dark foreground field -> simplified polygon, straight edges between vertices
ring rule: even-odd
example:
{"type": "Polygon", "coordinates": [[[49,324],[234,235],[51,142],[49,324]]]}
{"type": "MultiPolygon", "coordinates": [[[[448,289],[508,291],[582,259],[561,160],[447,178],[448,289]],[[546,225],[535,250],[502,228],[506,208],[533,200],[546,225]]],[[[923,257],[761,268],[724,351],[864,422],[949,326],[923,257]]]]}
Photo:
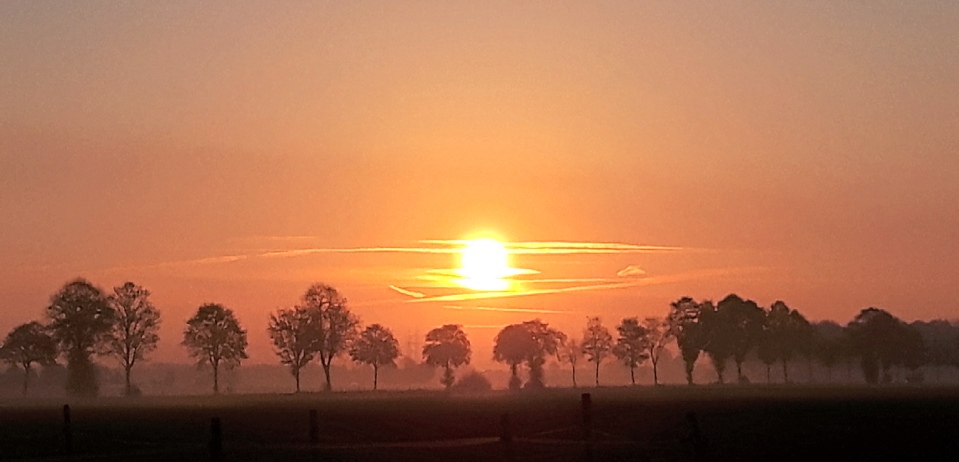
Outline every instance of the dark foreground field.
{"type": "Polygon", "coordinates": [[[959,389],[892,388],[888,389],[838,388],[669,387],[665,388],[554,390],[536,394],[499,392],[484,396],[447,396],[438,392],[407,392],[312,394],[293,396],[267,396],[118,399],[71,403],[74,456],[65,456],[61,402],[4,403],[0,408],[0,460],[209,460],[210,422],[214,416],[222,420],[223,460],[244,461],[341,461],[480,461],[513,460],[574,461],[588,458],[583,436],[580,392],[592,393],[592,460],[959,460],[959,389]],[[310,444],[309,412],[315,408],[319,417],[319,444],[310,444]],[[512,437],[510,448],[502,442],[501,416],[508,413],[512,437]]]}

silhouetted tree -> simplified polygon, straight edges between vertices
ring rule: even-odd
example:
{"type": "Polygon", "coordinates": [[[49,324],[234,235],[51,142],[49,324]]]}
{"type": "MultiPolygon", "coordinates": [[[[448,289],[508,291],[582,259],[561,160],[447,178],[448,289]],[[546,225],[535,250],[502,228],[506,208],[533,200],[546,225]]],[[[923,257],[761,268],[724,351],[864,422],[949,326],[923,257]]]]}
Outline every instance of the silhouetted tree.
{"type": "Polygon", "coordinates": [[[0,359],[12,366],[22,368],[24,372],[22,391],[25,396],[29,392],[29,380],[33,364],[50,365],[55,363],[57,355],[57,345],[55,341],[41,324],[36,321],[16,326],[6,337],[0,350],[0,359]]]}
{"type": "Polygon", "coordinates": [[[809,322],[797,311],[790,309],[783,301],[776,301],[770,308],[766,320],[766,327],[770,335],[769,340],[773,343],[772,347],[776,352],[782,363],[784,382],[789,383],[788,364],[803,347],[811,342],[812,334],[812,328],[809,322]]]}
{"type": "Polygon", "coordinates": [[[510,377],[508,385],[508,389],[518,389],[522,387],[522,382],[518,375],[519,366],[526,360],[532,350],[536,347],[531,335],[523,324],[513,324],[505,327],[498,333],[494,340],[493,357],[495,361],[506,363],[510,368],[510,377]]]}
{"type": "Polygon", "coordinates": [[[433,329],[427,333],[423,350],[423,358],[428,364],[445,368],[441,382],[448,391],[455,381],[453,369],[470,363],[471,351],[471,345],[465,333],[460,325],[449,324],[433,329]]]}
{"type": "Polygon", "coordinates": [[[942,367],[953,365],[959,365],[959,328],[946,320],[936,319],[929,321],[917,321],[912,323],[911,327],[920,333],[926,349],[924,356],[930,366],[934,368],[936,381],[940,380],[940,372],[942,367]]]}
{"type": "Polygon", "coordinates": [[[299,306],[289,309],[279,309],[276,314],[271,314],[267,331],[273,343],[274,351],[279,358],[281,363],[290,367],[291,374],[294,376],[296,393],[301,391],[300,381],[301,370],[313,360],[319,348],[319,329],[316,325],[319,317],[306,308],[299,306]]]}
{"type": "Polygon", "coordinates": [[[658,365],[666,346],[672,339],[672,333],[669,325],[663,318],[649,317],[643,321],[643,326],[646,332],[646,339],[647,353],[652,365],[654,380],[654,385],[659,385],[658,378],[658,365]]]}
{"type": "Polygon", "coordinates": [[[779,350],[780,342],[772,324],[770,324],[770,319],[768,311],[764,316],[763,330],[757,346],[757,357],[766,366],[766,382],[771,384],[771,369],[773,364],[780,359],[781,354],[779,350]]]}
{"type": "Polygon", "coordinates": [[[371,365],[374,371],[373,380],[373,390],[377,390],[378,382],[378,370],[380,366],[389,365],[395,366],[395,360],[399,355],[398,342],[389,329],[377,324],[372,324],[362,331],[351,347],[350,354],[354,361],[371,365]]]}
{"type": "Polygon", "coordinates": [[[600,366],[603,361],[611,352],[613,345],[613,341],[612,336],[607,328],[603,326],[599,317],[588,318],[587,326],[584,330],[581,348],[583,353],[587,360],[594,363],[595,367],[595,384],[599,387],[599,376],[600,366]]]}
{"type": "Polygon", "coordinates": [[[617,330],[619,335],[612,349],[612,353],[619,359],[630,369],[631,384],[635,386],[635,368],[641,364],[649,358],[648,350],[649,346],[646,329],[640,324],[637,317],[623,319],[617,330]]]}
{"type": "Polygon", "coordinates": [[[498,333],[494,341],[494,360],[510,364],[511,374],[509,386],[512,390],[520,387],[520,380],[517,373],[519,363],[527,362],[529,370],[529,379],[525,387],[532,388],[541,388],[545,386],[543,367],[548,356],[557,355],[561,346],[565,343],[566,336],[561,332],[548,326],[548,324],[537,319],[532,321],[507,326],[498,333]]]}
{"type": "Polygon", "coordinates": [[[241,327],[232,310],[226,308],[218,304],[206,304],[199,307],[197,313],[188,321],[182,344],[188,349],[190,356],[196,359],[198,365],[210,365],[213,369],[213,394],[219,394],[219,370],[220,366],[231,369],[239,365],[242,360],[248,358],[246,351],[247,345],[247,333],[241,327]]]}
{"type": "Polygon", "coordinates": [[[94,354],[102,355],[109,352],[112,332],[116,314],[102,291],[84,279],[77,279],[68,283],[52,296],[46,314],[50,321],[48,328],[59,345],[60,352],[66,356],[68,373],[66,385],[67,393],[71,395],[92,397],[98,395],[99,387],[92,359],[94,354]]]}
{"type": "Polygon", "coordinates": [[[577,387],[576,370],[576,366],[579,362],[582,356],[582,349],[579,341],[571,338],[562,346],[559,355],[560,361],[570,364],[572,376],[572,384],[575,389],[577,387]]]}
{"type": "Polygon", "coordinates": [[[331,374],[331,363],[334,358],[347,351],[350,343],[356,337],[359,320],[347,307],[347,301],[334,287],[321,283],[316,283],[309,288],[303,298],[303,305],[316,319],[315,323],[318,340],[318,348],[317,352],[325,375],[325,390],[332,391],[331,374]]]}
{"type": "Polygon", "coordinates": [[[843,357],[844,330],[842,326],[832,321],[824,320],[812,324],[813,329],[812,350],[814,358],[826,369],[827,377],[827,381],[831,381],[833,369],[843,357]]]}
{"type": "Polygon", "coordinates": [[[725,368],[729,360],[735,354],[737,335],[733,319],[728,309],[720,312],[718,306],[714,307],[711,303],[700,308],[700,321],[706,341],[703,346],[703,350],[709,358],[717,374],[717,382],[723,385],[725,368]]]}
{"type": "Polygon", "coordinates": [[[160,314],[149,299],[150,292],[142,287],[128,281],[125,285],[114,287],[114,292],[109,298],[110,304],[116,314],[116,319],[113,328],[111,352],[119,361],[124,370],[125,378],[125,394],[129,396],[134,393],[131,381],[131,371],[138,361],[145,360],[146,355],[156,349],[159,339],[160,314]]]}
{"type": "Polygon", "coordinates": [[[868,308],[861,311],[847,326],[852,347],[855,352],[860,359],[863,372],[867,382],[873,384],[891,380],[890,371],[893,366],[907,363],[907,355],[917,354],[917,346],[921,347],[921,336],[917,338],[920,345],[914,345],[916,338],[906,324],[886,311],[876,308],[868,308]]]}
{"type": "Polygon", "coordinates": [[[737,380],[741,383],[748,382],[742,371],[742,366],[746,359],[749,352],[757,347],[764,329],[765,311],[752,300],[745,300],[732,293],[717,305],[718,314],[725,319],[725,323],[729,327],[733,350],[733,358],[737,368],[737,380]]]}
{"type": "Polygon", "coordinates": [[[684,297],[671,303],[669,314],[667,318],[671,335],[676,339],[684,364],[686,379],[688,384],[693,385],[693,374],[695,363],[706,344],[707,336],[702,323],[701,315],[702,311],[713,311],[712,302],[708,301],[697,303],[690,297],[684,297]]]}

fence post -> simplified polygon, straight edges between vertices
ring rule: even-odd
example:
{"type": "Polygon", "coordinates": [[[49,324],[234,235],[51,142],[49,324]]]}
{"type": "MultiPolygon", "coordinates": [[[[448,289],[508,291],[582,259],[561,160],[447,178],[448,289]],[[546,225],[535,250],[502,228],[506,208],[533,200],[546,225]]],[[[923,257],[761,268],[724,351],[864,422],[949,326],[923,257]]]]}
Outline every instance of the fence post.
{"type": "Polygon", "coordinates": [[[504,452],[504,459],[507,461],[512,461],[514,456],[513,455],[512,439],[510,417],[508,413],[501,415],[501,429],[502,431],[500,439],[503,444],[504,452]]]}
{"type": "Polygon", "coordinates": [[[583,393],[581,396],[582,422],[583,430],[583,438],[585,445],[585,461],[590,462],[593,460],[593,450],[591,442],[592,424],[592,408],[591,393],[583,393]]]}
{"type": "Polygon", "coordinates": [[[690,434],[689,439],[692,455],[692,461],[701,461],[709,459],[709,449],[705,438],[701,430],[697,417],[695,413],[689,412],[686,417],[690,427],[690,434]]]}
{"type": "Polygon", "coordinates": [[[73,439],[71,421],[71,409],[69,405],[64,405],[62,409],[63,419],[64,450],[67,455],[73,455],[73,439]]]}
{"type": "Polygon", "coordinates": [[[312,408],[309,412],[309,439],[311,444],[315,445],[319,443],[319,424],[318,411],[312,408]]]}
{"type": "Polygon", "coordinates": [[[223,450],[222,441],[222,427],[220,418],[214,417],[211,421],[210,431],[211,429],[210,452],[210,457],[211,461],[217,462],[222,460],[222,454],[223,450]]]}

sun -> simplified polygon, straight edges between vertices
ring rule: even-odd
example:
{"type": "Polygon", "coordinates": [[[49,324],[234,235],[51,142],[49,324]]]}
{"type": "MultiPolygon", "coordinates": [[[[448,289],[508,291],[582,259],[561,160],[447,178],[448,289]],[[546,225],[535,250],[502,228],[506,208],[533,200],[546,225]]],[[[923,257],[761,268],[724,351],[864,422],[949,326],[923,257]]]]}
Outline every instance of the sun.
{"type": "Polygon", "coordinates": [[[516,274],[516,270],[509,266],[509,252],[504,244],[494,239],[488,238],[465,240],[464,245],[460,252],[461,263],[457,272],[460,277],[458,284],[466,288],[479,291],[504,291],[510,289],[510,282],[508,278],[516,274]]]}

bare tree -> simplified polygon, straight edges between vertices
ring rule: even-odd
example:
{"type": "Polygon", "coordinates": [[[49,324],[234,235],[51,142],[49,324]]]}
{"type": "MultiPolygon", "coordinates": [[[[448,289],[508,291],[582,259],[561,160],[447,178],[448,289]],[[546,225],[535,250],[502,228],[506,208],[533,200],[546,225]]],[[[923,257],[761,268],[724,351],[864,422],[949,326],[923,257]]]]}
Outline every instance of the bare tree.
{"type": "Polygon", "coordinates": [[[648,346],[649,342],[645,328],[639,323],[638,318],[625,318],[617,328],[619,335],[612,350],[613,354],[619,359],[630,369],[631,384],[635,386],[635,368],[648,359],[648,346]]]}
{"type": "Polygon", "coordinates": [[[672,332],[667,322],[663,318],[649,317],[643,321],[643,327],[645,328],[647,340],[646,344],[647,348],[647,353],[652,365],[654,380],[654,385],[659,385],[658,378],[658,365],[666,346],[672,340],[672,332]]]}
{"type": "Polygon", "coordinates": [[[426,363],[444,368],[444,374],[441,382],[447,390],[451,388],[455,380],[453,369],[470,363],[471,355],[471,345],[465,333],[460,325],[448,324],[427,332],[423,349],[423,356],[426,363]]]}
{"type": "Polygon", "coordinates": [[[576,370],[576,366],[582,357],[582,349],[579,341],[570,337],[561,349],[559,357],[561,362],[569,363],[571,367],[572,379],[572,385],[575,389],[577,387],[576,370]]]}
{"type": "Polygon", "coordinates": [[[40,323],[34,321],[16,327],[7,335],[0,350],[0,359],[15,367],[21,367],[24,372],[22,391],[25,396],[29,392],[29,380],[33,364],[50,365],[55,363],[57,355],[57,344],[40,323]]]}
{"type": "Polygon", "coordinates": [[[111,352],[120,362],[125,374],[125,395],[133,395],[133,388],[131,382],[131,373],[133,368],[138,361],[145,360],[146,355],[155,349],[159,340],[158,332],[160,324],[160,315],[149,299],[150,292],[142,287],[128,281],[125,285],[114,287],[114,293],[109,297],[109,301],[116,314],[116,318],[113,328],[111,352]]]}
{"type": "Polygon", "coordinates": [[[108,354],[116,314],[101,290],[84,279],[77,279],[68,283],[52,296],[46,314],[50,320],[49,329],[59,346],[60,352],[66,356],[68,373],[66,386],[68,394],[88,397],[98,395],[99,388],[92,356],[108,354]]]}
{"type": "Polygon", "coordinates": [[[279,358],[281,363],[290,367],[291,374],[295,377],[295,391],[300,393],[300,378],[302,368],[315,358],[316,353],[319,349],[317,321],[318,317],[311,315],[310,311],[303,307],[298,306],[291,309],[279,309],[276,314],[271,314],[267,331],[273,343],[274,351],[279,358]]]}
{"type": "Polygon", "coordinates": [[[332,286],[322,283],[316,283],[309,288],[303,297],[302,305],[310,314],[316,318],[315,323],[318,345],[317,351],[325,377],[325,391],[332,391],[331,372],[331,365],[334,358],[347,352],[350,343],[357,335],[359,320],[347,307],[347,300],[332,286]]]}
{"type": "Polygon", "coordinates": [[[372,324],[362,331],[351,347],[350,354],[354,361],[371,365],[374,371],[373,380],[373,391],[378,388],[378,370],[380,366],[389,365],[395,365],[395,360],[399,355],[399,346],[397,340],[389,329],[378,324],[372,324]]]}
{"type": "Polygon", "coordinates": [[[213,390],[214,394],[219,394],[219,370],[220,366],[231,369],[239,365],[243,359],[247,359],[247,333],[241,327],[232,310],[226,308],[218,304],[207,304],[200,306],[194,317],[187,321],[187,326],[182,344],[188,349],[190,356],[196,359],[198,365],[212,365],[214,375],[213,390]]]}
{"type": "Polygon", "coordinates": [[[599,317],[588,318],[587,326],[584,331],[581,349],[587,360],[595,364],[595,384],[599,387],[599,376],[600,366],[604,359],[609,356],[613,346],[613,341],[612,336],[606,327],[602,325],[601,321],[599,317]]]}

